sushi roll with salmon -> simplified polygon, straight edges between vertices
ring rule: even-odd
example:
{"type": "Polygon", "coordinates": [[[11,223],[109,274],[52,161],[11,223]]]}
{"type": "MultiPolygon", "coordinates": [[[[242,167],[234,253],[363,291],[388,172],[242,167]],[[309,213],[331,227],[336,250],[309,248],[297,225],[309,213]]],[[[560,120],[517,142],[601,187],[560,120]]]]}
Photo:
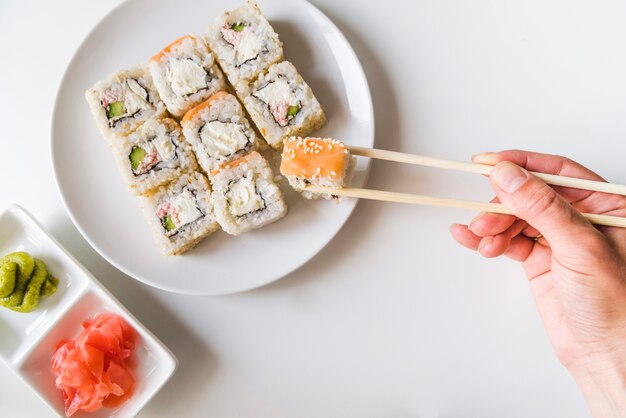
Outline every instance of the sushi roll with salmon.
{"type": "Polygon", "coordinates": [[[163,114],[164,108],[158,93],[154,87],[150,74],[145,66],[139,66],[126,70],[122,70],[97,83],[85,93],[90,109],[103,136],[111,143],[115,137],[126,136],[133,132],[144,122],[150,118],[163,114]]]}
{"type": "Polygon", "coordinates": [[[237,160],[228,163],[212,175],[212,183],[213,187],[212,200],[217,220],[224,231],[232,235],[236,235],[265,226],[285,216],[287,208],[280,190],[274,182],[274,174],[267,161],[258,153],[254,151],[249,154],[237,160]]]}
{"type": "Polygon", "coordinates": [[[310,185],[333,188],[348,187],[354,168],[354,160],[349,151],[341,141],[329,138],[311,138],[291,137],[284,141],[280,170],[281,174],[285,176],[292,187],[296,190],[301,192],[304,197],[308,199],[322,197],[329,199],[334,197],[330,194],[315,194],[305,190],[306,186],[310,185]]]}
{"type": "Polygon", "coordinates": [[[144,212],[151,226],[155,239],[165,255],[179,255],[192,248],[203,239],[215,231],[219,229],[212,207],[210,186],[203,174],[196,172],[191,172],[183,175],[176,181],[168,185],[159,187],[154,194],[144,197],[144,212]]]}
{"type": "Polygon", "coordinates": [[[287,61],[283,61],[270,67],[267,74],[262,74],[253,84],[240,83],[236,88],[243,100],[244,104],[252,119],[266,140],[273,148],[280,149],[283,144],[283,140],[291,136],[306,136],[325,124],[326,118],[323,109],[310,88],[297,71],[293,64],[287,61]]]}
{"type": "Polygon", "coordinates": [[[245,5],[237,9],[225,13],[214,22],[208,29],[206,37],[211,49],[215,54],[220,65],[226,74],[231,84],[235,85],[243,80],[253,80],[272,64],[283,60],[283,48],[278,36],[260,10],[256,3],[247,0],[245,5]]]}
{"type": "Polygon", "coordinates": [[[187,112],[182,120],[182,125],[185,136],[191,144],[201,166],[204,171],[209,174],[228,161],[235,160],[251,150],[259,149],[259,142],[245,115],[241,105],[236,97],[226,92],[218,92],[202,103],[187,112]]]}
{"type": "Polygon", "coordinates": [[[190,145],[185,139],[179,125],[172,119],[167,118],[163,119],[151,119],[144,123],[140,129],[127,137],[122,141],[113,145],[114,152],[121,170],[130,188],[136,193],[141,195],[153,192],[157,188],[178,178],[184,172],[197,170],[197,164],[190,145]]]}
{"type": "Polygon", "coordinates": [[[227,88],[224,75],[218,67],[212,54],[205,43],[201,38],[190,34],[182,37],[172,43],[150,59],[148,66],[154,80],[155,85],[169,112],[173,115],[180,118],[190,109],[205,100],[216,92],[227,88]]]}

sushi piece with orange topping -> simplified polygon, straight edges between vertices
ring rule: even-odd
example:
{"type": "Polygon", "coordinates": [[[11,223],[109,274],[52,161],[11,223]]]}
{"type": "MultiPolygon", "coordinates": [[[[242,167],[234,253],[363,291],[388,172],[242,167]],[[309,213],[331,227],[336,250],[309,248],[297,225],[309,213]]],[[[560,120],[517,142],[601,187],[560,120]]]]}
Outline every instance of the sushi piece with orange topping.
{"type": "Polygon", "coordinates": [[[190,142],[203,170],[208,174],[217,169],[223,164],[236,159],[253,150],[259,149],[259,141],[244,112],[243,108],[235,96],[226,92],[218,92],[186,113],[181,122],[186,139],[190,142]]]}
{"type": "Polygon", "coordinates": [[[155,85],[169,112],[175,116],[180,118],[190,109],[208,98],[217,91],[226,90],[226,83],[224,75],[218,67],[214,57],[203,40],[199,37],[190,34],[182,37],[170,44],[151,58],[148,64],[155,85]]]}
{"type": "Polygon", "coordinates": [[[348,186],[354,166],[354,161],[347,147],[339,140],[328,138],[315,138],[289,137],[284,142],[280,171],[284,175],[295,190],[302,192],[303,196],[310,199],[319,197],[332,198],[330,194],[318,195],[305,190],[307,185],[312,185],[333,188],[340,188],[348,186]]]}
{"type": "Polygon", "coordinates": [[[284,216],[288,210],[280,190],[274,181],[274,174],[267,160],[255,150],[239,159],[227,163],[211,174],[213,189],[211,199],[217,220],[224,231],[233,236],[259,228],[276,221],[284,216]]]}

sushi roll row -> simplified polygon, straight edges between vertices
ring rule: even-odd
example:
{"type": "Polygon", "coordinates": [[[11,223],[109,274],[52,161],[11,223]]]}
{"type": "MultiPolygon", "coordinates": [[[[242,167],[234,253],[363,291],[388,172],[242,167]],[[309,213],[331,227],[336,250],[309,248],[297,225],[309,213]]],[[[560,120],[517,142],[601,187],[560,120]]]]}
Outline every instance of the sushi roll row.
{"type": "Polygon", "coordinates": [[[226,13],[209,26],[206,36],[207,41],[217,60],[266,142],[274,148],[280,150],[284,139],[296,135],[306,136],[323,125],[326,120],[325,114],[310,88],[300,75],[293,64],[284,60],[282,43],[276,33],[255,3],[248,0],[244,6],[226,13]]]}
{"type": "Polygon", "coordinates": [[[323,125],[327,120],[320,104],[293,64],[284,60],[282,43],[276,33],[255,3],[248,1],[242,7],[225,13],[210,25],[204,37],[188,34],[174,41],[152,57],[146,65],[119,72],[97,84],[87,92],[89,104],[104,137],[126,136],[138,129],[147,119],[163,116],[167,112],[179,120],[189,111],[220,91],[229,90],[228,80],[267,143],[276,149],[281,149],[283,140],[291,136],[306,136],[323,125]]]}
{"type": "Polygon", "coordinates": [[[286,137],[305,135],[325,124],[325,115],[313,92],[290,62],[284,60],[282,44],[276,33],[255,3],[247,1],[245,5],[219,17],[204,36],[188,34],[172,42],[150,59],[147,64],[120,71],[97,83],[86,92],[87,100],[100,131],[110,146],[129,188],[143,200],[145,213],[157,241],[165,254],[182,254],[220,227],[229,234],[236,235],[264,226],[283,217],[287,209],[282,193],[274,181],[274,174],[267,160],[259,153],[268,146],[280,150],[286,137]]]}

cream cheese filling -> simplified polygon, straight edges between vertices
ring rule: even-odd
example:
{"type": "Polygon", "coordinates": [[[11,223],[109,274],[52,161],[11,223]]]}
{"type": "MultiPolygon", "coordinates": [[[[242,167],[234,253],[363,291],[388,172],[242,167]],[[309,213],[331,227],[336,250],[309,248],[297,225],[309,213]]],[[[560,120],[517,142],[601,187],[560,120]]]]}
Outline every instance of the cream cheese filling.
{"type": "Polygon", "coordinates": [[[245,148],[249,140],[245,133],[243,125],[237,123],[216,121],[212,121],[205,124],[200,131],[200,137],[209,155],[213,158],[224,157],[233,154],[238,151],[245,148]]]}

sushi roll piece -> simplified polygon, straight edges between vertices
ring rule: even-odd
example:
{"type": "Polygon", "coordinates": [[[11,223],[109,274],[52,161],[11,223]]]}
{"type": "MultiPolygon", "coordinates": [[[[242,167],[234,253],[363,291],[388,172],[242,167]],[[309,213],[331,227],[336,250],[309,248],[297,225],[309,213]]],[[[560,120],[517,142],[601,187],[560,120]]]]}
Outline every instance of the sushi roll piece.
{"type": "Polygon", "coordinates": [[[280,149],[285,138],[292,136],[306,136],[323,125],[326,121],[324,111],[312,91],[299,74],[293,64],[287,61],[283,61],[270,67],[267,73],[260,75],[258,79],[251,84],[240,83],[237,87],[238,92],[243,99],[244,104],[252,119],[266,140],[273,148],[280,149]]]}
{"type": "Polygon", "coordinates": [[[214,215],[211,200],[211,193],[209,183],[201,173],[193,172],[182,175],[177,181],[158,188],[154,194],[144,197],[144,211],[153,231],[154,238],[161,247],[164,254],[169,255],[179,255],[192,248],[203,239],[219,228],[214,215]]]}
{"type": "Polygon", "coordinates": [[[208,174],[218,169],[223,164],[229,161],[237,159],[251,150],[259,149],[259,142],[244,113],[242,106],[236,97],[226,92],[218,92],[202,103],[187,112],[182,121],[183,130],[187,139],[191,144],[202,169],[208,174]]]}
{"type": "Polygon", "coordinates": [[[153,192],[157,188],[174,180],[181,176],[184,172],[197,170],[197,164],[190,145],[185,139],[179,125],[172,119],[167,118],[163,119],[151,119],[145,122],[139,130],[126,137],[121,143],[117,142],[113,145],[115,155],[121,170],[130,188],[136,193],[141,195],[153,192]]]}
{"type": "Polygon", "coordinates": [[[280,170],[281,174],[285,176],[292,187],[296,190],[301,192],[304,197],[309,199],[321,197],[329,199],[334,197],[330,194],[316,194],[305,190],[306,185],[310,185],[333,188],[340,188],[348,186],[353,173],[354,165],[354,160],[349,151],[341,141],[329,138],[311,138],[291,137],[284,141],[280,170]]]}
{"type": "Polygon", "coordinates": [[[235,85],[243,80],[254,80],[259,74],[267,69],[272,64],[283,60],[283,46],[276,33],[262,13],[256,3],[247,0],[245,5],[237,9],[227,12],[215,20],[213,24],[209,26],[206,37],[211,49],[215,54],[220,65],[226,74],[231,84],[235,85]]]}
{"type": "Polygon", "coordinates": [[[287,208],[280,190],[274,182],[274,175],[267,161],[258,153],[254,151],[249,154],[225,165],[212,176],[213,191],[212,200],[217,220],[224,231],[232,235],[237,235],[255,229],[260,228],[281,218],[286,214],[287,208]]]}
{"type": "Polygon", "coordinates": [[[107,78],[98,82],[85,93],[89,106],[99,128],[105,139],[112,141],[114,137],[127,136],[138,128],[142,123],[150,118],[161,115],[164,111],[164,107],[145,66],[138,66],[127,70],[119,71],[107,78]]]}
{"type": "Polygon", "coordinates": [[[150,59],[148,66],[154,80],[155,85],[169,112],[173,115],[180,118],[190,109],[205,100],[216,92],[227,88],[225,78],[215,61],[214,56],[201,38],[189,34],[176,40],[150,59]]]}

